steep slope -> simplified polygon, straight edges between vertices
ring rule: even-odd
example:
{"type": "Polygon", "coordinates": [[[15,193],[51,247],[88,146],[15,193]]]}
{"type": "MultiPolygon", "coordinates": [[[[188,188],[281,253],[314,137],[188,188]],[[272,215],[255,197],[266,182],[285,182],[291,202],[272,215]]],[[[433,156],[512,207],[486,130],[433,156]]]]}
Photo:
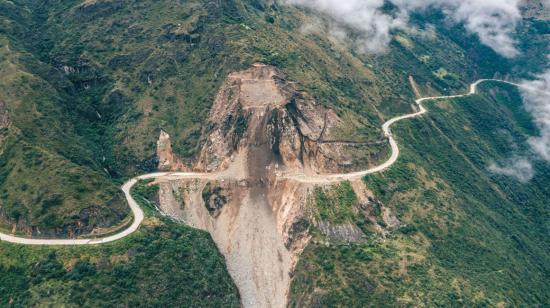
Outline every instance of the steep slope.
{"type": "MultiPolygon", "coordinates": [[[[396,30],[386,54],[361,54],[328,38],[327,33],[305,30],[326,17],[270,1],[120,1],[116,0],[68,1],[0,0],[0,193],[0,228],[35,236],[78,236],[129,221],[117,186],[127,177],[157,169],[233,172],[243,181],[160,183],[159,209],[190,225],[209,231],[226,261],[244,304],[284,305],[288,300],[292,306],[445,305],[543,305],[547,303],[548,251],[548,165],[538,161],[538,176],[526,185],[488,172],[490,161],[504,162],[524,145],[527,136],[536,134],[513,89],[493,89],[484,97],[433,104],[433,114],[401,124],[393,132],[403,146],[403,160],[383,174],[331,187],[315,187],[274,181],[274,174],[287,168],[308,172],[349,170],[374,164],[389,153],[380,127],[388,118],[414,110],[415,91],[409,85],[409,74],[415,77],[423,96],[461,92],[473,80],[482,77],[524,77],[543,68],[548,42],[548,23],[540,18],[523,20],[518,32],[524,54],[515,60],[503,59],[464,31],[463,25],[449,25],[441,12],[429,10],[410,17],[417,31],[396,30]],[[266,63],[257,72],[248,70],[256,63],[266,63]],[[515,139],[516,149],[504,141],[515,139]]],[[[203,304],[237,306],[239,298],[208,235],[159,218],[149,218],[142,230],[125,241],[92,251],[20,248],[0,243],[0,305],[136,305],[144,297],[149,305],[176,305],[208,298],[203,304]],[[47,256],[52,250],[63,255],[59,259],[47,256]],[[72,268],[74,254],[83,264],[72,268]],[[65,286],[77,286],[77,294],[65,286]]]]}
{"type": "MultiPolygon", "coordinates": [[[[215,181],[193,180],[169,182],[160,179],[160,209],[171,217],[197,228],[210,232],[220,251],[226,258],[228,269],[239,289],[244,307],[284,307],[287,302],[291,276],[299,255],[309,239],[307,232],[310,221],[304,218],[311,186],[285,180],[280,177],[282,173],[291,171],[312,172],[337,172],[349,169],[351,164],[344,164],[354,159],[347,157],[346,148],[356,150],[356,145],[326,141],[342,123],[334,111],[318,104],[306,93],[297,91],[294,83],[287,81],[275,67],[261,64],[256,64],[247,70],[231,73],[222,85],[208,118],[203,135],[206,140],[199,158],[193,168],[200,171],[225,174],[230,180],[215,181]]],[[[159,147],[169,150],[165,133],[161,133],[159,147]]]]}
{"type": "MultiPolygon", "coordinates": [[[[0,190],[0,225],[12,231],[30,236],[73,236],[95,232],[100,233],[102,228],[106,228],[121,222],[129,214],[124,199],[117,186],[113,183],[97,161],[93,151],[82,137],[78,135],[77,129],[70,120],[71,99],[58,87],[70,87],[69,81],[61,74],[20,48],[18,41],[4,34],[0,34],[0,71],[3,76],[0,80],[0,190]]],[[[9,26],[3,30],[12,33],[19,27],[24,27],[28,16],[17,16],[14,20],[2,20],[9,26]]],[[[12,3],[8,10],[1,9],[4,14],[8,13],[26,15],[26,11],[17,11],[12,3]]],[[[3,2],[2,6],[10,6],[10,3],[3,2]]]]}
{"type": "MultiPolygon", "coordinates": [[[[496,85],[483,86],[485,95],[434,103],[427,106],[430,111],[425,117],[398,124],[393,130],[402,145],[402,157],[396,165],[382,174],[369,176],[364,179],[374,198],[385,207],[394,208],[401,226],[384,237],[370,236],[368,240],[350,245],[339,241],[330,241],[331,245],[315,244],[309,245],[298,264],[292,288],[291,306],[341,305],[345,306],[386,305],[450,305],[458,303],[462,305],[538,305],[549,301],[545,281],[548,275],[548,214],[548,163],[537,163],[537,176],[527,183],[492,174],[487,167],[494,161],[506,161],[509,157],[524,154],[527,136],[536,134],[528,116],[521,108],[521,100],[515,88],[496,85]]],[[[320,235],[313,243],[326,242],[326,236],[320,235]]],[[[349,219],[356,221],[361,220],[352,214],[349,219]]]]}
{"type": "Polygon", "coordinates": [[[160,306],[180,306],[184,304],[194,306],[240,307],[239,295],[225,268],[224,261],[209,236],[203,232],[179,225],[160,216],[152,206],[157,200],[156,196],[158,188],[147,186],[147,183],[138,183],[134,188],[132,194],[146,212],[146,217],[140,230],[121,241],[104,246],[54,247],[21,246],[0,242],[0,306],[9,307],[61,306],[65,307],[160,306]]]}
{"type": "MultiPolygon", "coordinates": [[[[473,77],[494,75],[498,71],[505,73],[510,69],[510,63],[497,57],[489,48],[480,53],[459,29],[449,29],[430,37],[417,33],[400,32],[399,39],[393,42],[388,53],[380,55],[365,55],[346,50],[323,35],[299,31],[314,18],[295,8],[268,1],[179,2],[167,1],[53,1],[45,3],[28,0],[2,1],[2,21],[6,54],[26,54],[25,70],[45,80],[56,94],[55,105],[62,111],[49,113],[65,134],[72,134],[73,141],[67,141],[57,132],[51,132],[48,142],[32,141],[32,145],[50,144],[49,149],[72,156],[77,166],[85,169],[79,177],[97,176],[101,184],[96,186],[83,181],[79,188],[59,182],[56,186],[67,188],[61,195],[81,195],[79,191],[92,191],[103,198],[101,204],[108,204],[107,195],[116,197],[111,214],[100,217],[105,211],[90,210],[94,221],[89,227],[74,227],[87,224],[76,216],[86,217],[90,206],[65,198],[64,207],[75,207],[73,211],[64,213],[40,205],[45,217],[64,217],[47,226],[44,219],[33,219],[29,210],[3,214],[6,226],[19,220],[47,234],[60,233],[55,228],[75,230],[69,235],[87,233],[95,226],[104,227],[118,223],[124,216],[119,194],[109,189],[99,193],[98,187],[110,187],[132,174],[154,170],[157,165],[155,145],[160,128],[171,135],[173,151],[186,163],[197,159],[202,148],[200,137],[218,88],[229,73],[242,70],[257,62],[275,65],[289,79],[297,82],[321,105],[333,108],[344,124],[334,134],[334,140],[370,145],[370,157],[383,157],[386,150],[380,126],[389,116],[410,111],[412,92],[407,85],[407,72],[414,72],[419,81],[430,81],[434,90],[445,92],[465,86],[473,77]],[[81,152],[66,151],[65,144],[74,144],[81,152]],[[50,140],[61,140],[53,145],[50,140]]],[[[12,197],[4,202],[5,209],[20,204],[38,203],[12,197]]],[[[445,29],[444,18],[435,14],[429,16],[430,21],[445,29]]],[[[12,103],[7,100],[12,118],[24,115],[26,111],[9,107],[12,103]]],[[[360,152],[352,157],[360,164],[369,164],[368,160],[360,152]]],[[[43,170],[54,170],[60,167],[52,166],[43,170]]],[[[31,125],[18,129],[36,129],[31,125]]],[[[4,94],[16,85],[10,84],[4,94]]],[[[31,170],[25,178],[37,173],[31,170]]]]}

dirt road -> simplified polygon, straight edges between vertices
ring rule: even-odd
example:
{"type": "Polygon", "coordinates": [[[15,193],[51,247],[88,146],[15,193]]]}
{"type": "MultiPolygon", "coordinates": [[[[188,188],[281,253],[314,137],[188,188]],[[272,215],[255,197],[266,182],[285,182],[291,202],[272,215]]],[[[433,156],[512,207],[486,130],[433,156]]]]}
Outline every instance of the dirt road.
{"type": "Polygon", "coordinates": [[[354,180],[359,179],[367,175],[380,172],[385,170],[392,166],[397,160],[399,156],[399,147],[391,132],[391,126],[396,123],[402,120],[418,117],[428,112],[422,104],[425,101],[459,98],[474,95],[477,93],[477,88],[481,83],[491,81],[504,83],[516,86],[517,87],[522,87],[521,85],[511,82],[493,79],[481,79],[470,85],[469,92],[465,94],[458,95],[444,96],[426,97],[420,98],[415,101],[419,109],[418,112],[395,117],[389,120],[383,124],[382,128],[385,135],[388,139],[391,147],[391,155],[389,159],[380,165],[369,169],[350,173],[334,174],[315,174],[293,173],[288,173],[280,175],[284,178],[293,180],[304,183],[318,184],[335,183],[347,180],[354,180]]]}
{"type": "MultiPolygon", "coordinates": [[[[163,172],[147,174],[133,178],[128,181],[121,187],[123,191],[134,216],[132,224],[126,229],[117,234],[102,238],[92,239],[35,239],[20,237],[8,234],[0,233],[0,241],[26,245],[94,245],[112,242],[123,238],[131,234],[137,230],[144,218],[144,214],[140,207],[130,194],[131,189],[139,180],[148,179],[158,179],[168,181],[183,179],[195,179],[195,178],[212,180],[235,179],[236,175],[230,171],[225,172],[211,173],[175,172],[163,172]]],[[[385,135],[388,139],[391,147],[391,155],[389,159],[380,165],[369,169],[350,173],[334,174],[308,174],[296,172],[281,173],[279,177],[283,179],[288,179],[304,183],[317,184],[336,183],[341,181],[358,179],[369,174],[380,172],[386,170],[396,162],[399,157],[399,147],[391,132],[391,126],[399,121],[420,116],[427,112],[422,103],[426,101],[457,98],[464,97],[476,94],[478,85],[484,82],[491,81],[505,83],[518,87],[522,87],[522,85],[507,81],[492,79],[481,79],[470,85],[469,92],[461,95],[428,97],[420,98],[415,101],[420,111],[392,118],[383,124],[382,128],[385,135]]]]}

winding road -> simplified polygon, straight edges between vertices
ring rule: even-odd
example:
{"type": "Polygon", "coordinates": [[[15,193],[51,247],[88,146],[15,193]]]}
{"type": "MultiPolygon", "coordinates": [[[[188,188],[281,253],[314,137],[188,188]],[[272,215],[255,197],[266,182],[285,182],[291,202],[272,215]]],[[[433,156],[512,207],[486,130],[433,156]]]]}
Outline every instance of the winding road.
{"type": "MultiPolygon", "coordinates": [[[[205,179],[212,180],[229,179],[233,178],[231,174],[223,172],[215,173],[171,172],[160,172],[141,175],[131,179],[122,185],[122,190],[124,193],[134,217],[132,224],[127,228],[119,233],[106,237],[94,239],[36,239],[20,237],[3,233],[0,233],[0,241],[26,245],[92,245],[103,244],[119,240],[135,232],[139,227],[144,218],[144,213],[130,193],[131,188],[140,180],[149,179],[177,180],[186,179],[205,179]]],[[[422,103],[426,101],[457,98],[475,95],[479,84],[490,81],[504,83],[519,87],[523,87],[522,85],[507,81],[495,79],[481,79],[470,85],[469,92],[465,94],[459,95],[428,97],[420,98],[415,101],[419,108],[418,112],[395,117],[389,120],[383,124],[382,128],[385,135],[388,139],[391,147],[391,155],[389,159],[380,165],[366,170],[356,172],[340,174],[313,174],[313,175],[301,173],[282,173],[279,178],[288,179],[304,183],[321,184],[341,182],[341,181],[358,179],[366,175],[383,171],[393,165],[397,160],[399,156],[399,147],[391,132],[391,126],[395,123],[405,119],[417,117],[427,112],[422,103]]]]}
{"type": "Polygon", "coordinates": [[[335,183],[347,180],[355,180],[370,174],[381,172],[390,167],[396,162],[399,156],[399,147],[391,132],[391,126],[395,123],[405,119],[413,118],[427,113],[427,109],[421,104],[426,101],[458,98],[476,95],[479,84],[490,81],[503,83],[519,87],[523,87],[522,85],[507,81],[495,79],[481,79],[470,85],[469,92],[465,94],[446,96],[440,96],[419,98],[415,101],[419,109],[418,112],[395,117],[389,120],[383,124],[382,128],[385,135],[388,139],[391,147],[391,155],[389,159],[380,165],[369,169],[350,173],[340,174],[316,174],[292,173],[284,174],[283,178],[291,179],[300,182],[317,184],[330,183],[335,183]]]}

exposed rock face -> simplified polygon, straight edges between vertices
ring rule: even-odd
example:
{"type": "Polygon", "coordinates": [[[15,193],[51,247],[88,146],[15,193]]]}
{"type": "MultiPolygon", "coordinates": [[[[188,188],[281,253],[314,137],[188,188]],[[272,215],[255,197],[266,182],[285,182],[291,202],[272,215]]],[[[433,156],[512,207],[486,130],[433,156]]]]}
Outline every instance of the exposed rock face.
{"type": "MultiPolygon", "coordinates": [[[[160,198],[172,200],[172,205],[164,205],[163,212],[172,214],[181,209],[181,202],[185,203],[182,213],[172,217],[183,221],[193,227],[209,231],[221,252],[225,256],[228,269],[239,289],[244,307],[285,307],[286,305],[292,272],[302,250],[309,239],[307,232],[310,223],[302,217],[306,194],[305,187],[295,187],[284,182],[279,183],[269,189],[264,184],[251,184],[246,181],[235,180],[215,183],[204,181],[182,181],[178,183],[179,190],[185,192],[180,202],[175,201],[172,189],[166,190],[162,189],[159,193],[170,195],[160,198]],[[223,205],[212,212],[205,202],[204,188],[215,186],[221,188],[216,193],[227,196],[223,205]]],[[[206,196],[206,200],[212,200],[214,195],[206,196]]]]}
{"type": "Polygon", "coordinates": [[[328,239],[335,241],[352,242],[356,242],[363,239],[365,236],[363,232],[355,225],[351,223],[348,223],[340,225],[333,225],[326,222],[320,221],[317,226],[322,233],[326,235],[328,239]]]}
{"type": "Polygon", "coordinates": [[[185,170],[186,168],[184,164],[175,156],[172,150],[170,136],[165,131],[161,130],[159,138],[157,142],[157,147],[158,169],[161,171],[166,171],[185,170]]]}
{"type": "Polygon", "coordinates": [[[167,182],[159,184],[159,205],[161,212],[177,220],[182,221],[184,214],[185,202],[183,201],[182,192],[178,183],[167,182]]]}
{"type": "Polygon", "coordinates": [[[365,185],[361,180],[351,182],[354,191],[359,200],[359,210],[363,212],[363,215],[372,223],[372,229],[369,231],[385,236],[391,231],[402,225],[395,215],[395,211],[385,206],[375,198],[372,192],[367,190],[365,185]]]}
{"type": "Polygon", "coordinates": [[[351,158],[344,150],[342,144],[324,142],[331,139],[331,130],[341,122],[335,112],[316,103],[313,98],[306,93],[298,92],[293,83],[286,81],[274,67],[257,64],[250,69],[231,74],[220,90],[209,116],[209,121],[203,133],[206,139],[197,167],[203,171],[218,171],[227,168],[236,152],[242,152],[241,147],[259,146],[263,141],[268,145],[274,162],[281,168],[298,169],[308,172],[335,172],[350,167],[351,158]]]}
{"type": "MultiPolygon", "coordinates": [[[[309,230],[312,224],[308,219],[306,208],[312,186],[278,178],[278,173],[287,171],[318,172],[340,172],[350,166],[351,157],[341,150],[344,145],[324,140],[333,140],[332,131],[341,121],[333,111],[316,103],[310,95],[297,91],[293,83],[286,81],[274,67],[258,64],[249,69],[229,75],[216,98],[203,133],[203,148],[193,169],[204,172],[217,172],[227,174],[232,180],[213,182],[194,180],[168,184],[162,182],[160,191],[161,209],[166,213],[194,227],[209,231],[221,252],[226,258],[229,271],[240,291],[244,307],[286,307],[292,273],[302,250],[310,239],[309,230]]],[[[167,134],[162,132],[158,144],[159,167],[163,170],[175,170],[179,164],[172,154],[167,134]]],[[[351,227],[331,233],[343,234],[346,239],[355,239],[362,236],[361,232],[351,227]]]]}

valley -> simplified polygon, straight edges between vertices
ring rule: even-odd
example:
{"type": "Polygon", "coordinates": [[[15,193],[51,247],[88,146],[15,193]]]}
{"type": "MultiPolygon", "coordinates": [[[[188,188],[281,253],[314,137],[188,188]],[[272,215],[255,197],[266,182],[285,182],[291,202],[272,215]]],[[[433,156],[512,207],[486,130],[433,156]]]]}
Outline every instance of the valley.
{"type": "Polygon", "coordinates": [[[550,86],[550,25],[548,4],[539,0],[465,1],[261,0],[70,0],[66,1],[0,0],[0,307],[540,307],[548,304],[550,188],[549,116],[550,86]]]}
{"type": "MultiPolygon", "coordinates": [[[[246,132],[241,132],[245,138],[252,139],[252,148],[248,150],[241,140],[233,140],[224,135],[227,131],[214,130],[208,137],[217,149],[207,148],[196,168],[210,172],[159,172],[141,175],[126,182],[122,188],[134,217],[131,226],[119,233],[107,237],[86,239],[31,239],[0,233],[0,241],[29,245],[95,245],[108,243],[124,238],[137,230],[144,218],[144,213],[129,192],[138,181],[154,180],[151,184],[160,186],[160,211],[172,218],[192,227],[208,231],[225,257],[229,271],[241,293],[244,307],[285,307],[289,294],[290,276],[310,236],[302,230],[302,234],[291,234],[291,229],[304,218],[308,196],[316,185],[328,185],[346,181],[356,181],[369,174],[381,172],[391,167],[399,158],[399,147],[390,130],[391,126],[400,121],[420,116],[428,111],[422,103],[430,101],[452,99],[475,95],[480,84],[486,82],[506,83],[518,87],[522,85],[506,81],[491,79],[481,79],[472,84],[466,94],[417,98],[416,103],[419,111],[390,119],[381,127],[391,146],[391,157],[379,165],[365,170],[347,173],[317,173],[313,167],[296,166],[292,154],[290,160],[282,154],[281,145],[275,144],[282,158],[278,160],[270,159],[274,145],[262,137],[267,136],[264,115],[273,113],[273,109],[286,102],[275,83],[278,78],[273,68],[257,63],[253,68],[243,73],[230,75],[228,80],[238,80],[238,88],[226,98],[237,95],[229,110],[221,97],[211,113],[214,121],[218,123],[231,119],[231,110],[242,110],[249,113],[246,132]],[[208,198],[204,200],[204,189],[213,182],[225,196],[215,216],[207,211],[208,198]],[[184,196],[173,196],[178,191],[185,191],[184,196]],[[235,152],[231,144],[240,144],[235,152]],[[224,145],[221,139],[229,143],[224,145]]],[[[177,169],[176,159],[171,152],[170,137],[162,131],[158,146],[169,151],[158,151],[166,158],[160,160],[159,166],[177,169]]],[[[322,137],[326,129],[326,124],[317,126],[323,129],[318,138],[322,137]]],[[[360,195],[363,188],[357,188],[360,195]]],[[[230,87],[219,92],[229,91],[230,87]]]]}

